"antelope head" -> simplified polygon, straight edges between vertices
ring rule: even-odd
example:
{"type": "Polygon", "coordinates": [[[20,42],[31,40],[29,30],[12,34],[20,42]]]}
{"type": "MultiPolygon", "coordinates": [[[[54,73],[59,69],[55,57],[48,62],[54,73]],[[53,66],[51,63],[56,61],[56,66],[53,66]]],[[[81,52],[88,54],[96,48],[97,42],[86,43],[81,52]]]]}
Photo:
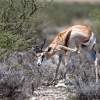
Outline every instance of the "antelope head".
{"type": "Polygon", "coordinates": [[[43,49],[42,51],[44,44],[45,46],[46,38],[44,38],[44,42],[43,43],[38,45],[38,46],[35,47],[34,51],[36,52],[37,60],[37,65],[39,66],[43,64],[45,62],[46,62],[47,59],[46,56],[47,53],[50,52],[51,48],[48,48],[48,49],[44,51],[43,49]]]}
{"type": "Polygon", "coordinates": [[[51,47],[48,47],[46,51],[42,51],[41,53],[37,53],[38,60],[37,61],[37,65],[39,66],[43,64],[47,61],[47,54],[51,51],[51,47]]]}

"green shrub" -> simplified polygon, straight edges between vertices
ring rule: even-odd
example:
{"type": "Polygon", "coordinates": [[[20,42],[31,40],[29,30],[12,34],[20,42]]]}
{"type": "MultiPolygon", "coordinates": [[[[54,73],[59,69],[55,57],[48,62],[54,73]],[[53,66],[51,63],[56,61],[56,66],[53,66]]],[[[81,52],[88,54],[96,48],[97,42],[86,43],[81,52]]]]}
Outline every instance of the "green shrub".
{"type": "Polygon", "coordinates": [[[98,41],[99,43],[100,41],[100,9],[96,9],[92,11],[89,15],[93,24],[92,26],[96,34],[98,41]]]}
{"type": "Polygon", "coordinates": [[[100,6],[99,4],[94,4],[94,5],[87,3],[69,3],[63,2],[65,3],[61,2],[63,3],[54,3],[56,2],[52,3],[52,5],[47,7],[47,8],[42,11],[45,12],[49,17],[49,18],[53,20],[56,25],[61,25],[72,24],[73,19],[77,19],[78,20],[82,18],[88,18],[89,17],[89,13],[95,8],[98,8],[99,10],[100,6]]]}
{"type": "MultiPolygon", "coordinates": [[[[35,46],[36,44],[36,31],[40,29],[38,28],[43,25],[42,24],[47,20],[43,18],[45,16],[39,12],[38,12],[41,7],[41,3],[39,3],[33,0],[0,0],[0,59],[3,59],[5,55],[6,58],[7,56],[11,51],[21,51],[28,50],[30,48],[35,46]]],[[[46,3],[44,4],[47,5],[46,3]]],[[[49,3],[48,4],[49,6],[49,3]]],[[[45,8],[45,6],[44,7],[45,8]]]]}

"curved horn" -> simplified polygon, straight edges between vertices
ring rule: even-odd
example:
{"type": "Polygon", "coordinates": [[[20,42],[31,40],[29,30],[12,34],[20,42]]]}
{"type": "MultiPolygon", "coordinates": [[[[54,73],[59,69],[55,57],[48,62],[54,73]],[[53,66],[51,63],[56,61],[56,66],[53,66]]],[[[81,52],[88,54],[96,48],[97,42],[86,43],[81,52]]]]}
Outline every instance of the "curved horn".
{"type": "Polygon", "coordinates": [[[34,50],[36,53],[44,51],[42,50],[44,45],[46,41],[46,38],[44,36],[44,42],[39,44],[36,46],[35,46],[34,50]]]}
{"type": "Polygon", "coordinates": [[[44,41],[41,47],[41,51],[42,50],[44,45],[45,45],[46,39],[44,36],[44,41]]]}

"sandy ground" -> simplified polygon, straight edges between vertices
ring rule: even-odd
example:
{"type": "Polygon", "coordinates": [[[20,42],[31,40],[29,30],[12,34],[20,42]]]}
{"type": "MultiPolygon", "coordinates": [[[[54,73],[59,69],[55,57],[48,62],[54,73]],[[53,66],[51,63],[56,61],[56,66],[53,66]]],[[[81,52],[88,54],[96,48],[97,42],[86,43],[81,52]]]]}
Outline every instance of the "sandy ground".
{"type": "Polygon", "coordinates": [[[73,99],[76,98],[75,90],[74,85],[68,85],[62,86],[64,85],[59,84],[59,86],[55,85],[57,86],[43,86],[39,87],[35,92],[34,90],[33,96],[28,100],[71,100],[73,97],[73,99]]]}

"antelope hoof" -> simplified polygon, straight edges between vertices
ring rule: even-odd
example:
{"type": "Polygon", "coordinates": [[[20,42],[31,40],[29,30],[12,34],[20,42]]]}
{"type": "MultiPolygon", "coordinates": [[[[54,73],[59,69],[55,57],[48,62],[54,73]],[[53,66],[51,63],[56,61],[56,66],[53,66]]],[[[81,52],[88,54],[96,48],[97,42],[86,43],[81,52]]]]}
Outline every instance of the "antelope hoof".
{"type": "Polygon", "coordinates": [[[75,49],[72,51],[76,53],[78,52],[78,50],[75,46],[75,49]]]}
{"type": "Polygon", "coordinates": [[[75,46],[74,53],[79,54],[80,54],[80,52],[75,46]]]}
{"type": "Polygon", "coordinates": [[[80,54],[80,51],[78,49],[76,53],[79,54],[80,54]]]}
{"type": "Polygon", "coordinates": [[[56,79],[54,79],[47,84],[55,86],[57,84],[55,80],[56,79]]]}
{"type": "Polygon", "coordinates": [[[96,83],[98,83],[98,79],[96,79],[96,83]]]}

